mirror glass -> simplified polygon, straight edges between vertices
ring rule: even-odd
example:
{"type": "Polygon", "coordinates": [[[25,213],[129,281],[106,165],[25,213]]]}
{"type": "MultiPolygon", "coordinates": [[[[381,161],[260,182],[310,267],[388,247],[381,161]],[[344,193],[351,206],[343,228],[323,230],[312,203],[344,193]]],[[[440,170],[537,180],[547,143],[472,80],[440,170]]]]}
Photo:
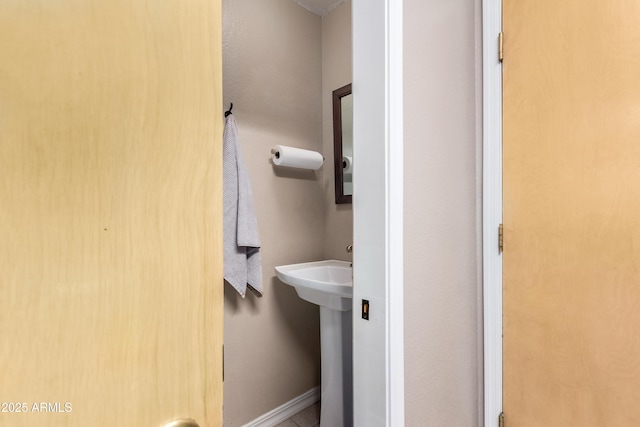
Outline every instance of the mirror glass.
{"type": "Polygon", "coordinates": [[[334,140],[335,202],[339,204],[352,202],[353,186],[353,96],[351,92],[351,84],[349,84],[333,91],[333,116],[334,140]]]}

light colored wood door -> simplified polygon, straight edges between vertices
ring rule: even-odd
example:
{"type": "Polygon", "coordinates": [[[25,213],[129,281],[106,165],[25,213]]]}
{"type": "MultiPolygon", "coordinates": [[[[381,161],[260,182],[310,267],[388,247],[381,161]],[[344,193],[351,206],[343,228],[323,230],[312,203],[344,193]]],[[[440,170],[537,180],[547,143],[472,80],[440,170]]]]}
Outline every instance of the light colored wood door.
{"type": "Polygon", "coordinates": [[[0,3],[0,292],[0,426],[158,426],[178,417],[192,417],[202,426],[221,427],[222,388],[221,147],[221,33],[219,0],[7,0],[0,3]]]}
{"type": "Polygon", "coordinates": [[[640,425],[640,206],[640,3],[634,0],[589,1],[577,0],[504,0],[504,208],[504,411],[508,427],[596,426],[623,427],[640,425]]]}

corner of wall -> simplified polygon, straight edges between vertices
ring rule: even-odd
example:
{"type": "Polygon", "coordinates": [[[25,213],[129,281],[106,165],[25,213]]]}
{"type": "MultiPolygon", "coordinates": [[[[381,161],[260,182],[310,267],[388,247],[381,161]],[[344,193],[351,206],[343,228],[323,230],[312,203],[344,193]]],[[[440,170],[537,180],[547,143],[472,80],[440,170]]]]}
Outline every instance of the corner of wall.
{"type": "Polygon", "coordinates": [[[351,26],[352,8],[351,0],[347,1],[322,18],[322,99],[323,121],[323,153],[325,158],[323,186],[326,209],[323,251],[326,259],[352,260],[352,255],[346,252],[346,246],[353,243],[353,210],[351,204],[335,204],[335,198],[334,179],[333,120],[332,94],[334,90],[352,82],[352,30],[351,26]]]}

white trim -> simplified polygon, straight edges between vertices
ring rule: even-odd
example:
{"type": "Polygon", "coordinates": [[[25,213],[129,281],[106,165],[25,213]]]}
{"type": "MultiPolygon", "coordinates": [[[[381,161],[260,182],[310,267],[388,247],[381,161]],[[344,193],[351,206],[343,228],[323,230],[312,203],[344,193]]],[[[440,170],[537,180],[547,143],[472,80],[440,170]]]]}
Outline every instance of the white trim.
{"type": "Polygon", "coordinates": [[[402,24],[403,4],[401,0],[352,0],[353,36],[354,156],[359,159],[354,165],[354,192],[353,201],[354,223],[353,352],[354,408],[354,425],[372,427],[402,427],[404,422],[403,257],[403,101],[402,24]],[[361,319],[361,301],[369,300],[369,320],[361,319]]]}
{"type": "Polygon", "coordinates": [[[290,418],[302,410],[312,405],[320,400],[320,387],[315,387],[293,399],[263,415],[256,419],[242,426],[243,427],[272,427],[290,418]]]}
{"type": "Polygon", "coordinates": [[[502,0],[483,0],[483,270],[484,306],[484,426],[489,427],[497,425],[498,416],[502,411],[502,258],[498,251],[498,227],[502,222],[502,66],[498,59],[498,35],[502,28],[502,0]]]}
{"type": "Polygon", "coordinates": [[[387,192],[386,205],[386,252],[387,272],[386,285],[387,307],[387,400],[388,409],[387,416],[387,426],[404,426],[404,332],[403,317],[403,224],[404,218],[403,195],[404,186],[403,179],[404,174],[403,169],[403,0],[387,0],[386,12],[387,36],[387,85],[386,90],[388,130],[385,147],[387,168],[386,177],[387,192]]]}

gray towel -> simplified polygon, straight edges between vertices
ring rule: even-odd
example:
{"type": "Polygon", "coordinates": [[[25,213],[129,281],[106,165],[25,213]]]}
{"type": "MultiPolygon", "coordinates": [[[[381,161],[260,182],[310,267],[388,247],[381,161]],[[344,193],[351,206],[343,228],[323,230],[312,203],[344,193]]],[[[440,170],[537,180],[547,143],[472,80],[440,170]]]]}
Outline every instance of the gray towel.
{"type": "Polygon", "coordinates": [[[244,299],[246,292],[247,286],[259,296],[262,296],[262,277],[261,256],[259,251],[260,243],[251,187],[246,167],[241,154],[237,134],[236,122],[231,113],[226,119],[223,141],[223,190],[224,198],[223,202],[224,214],[224,279],[237,290],[244,299]]]}

